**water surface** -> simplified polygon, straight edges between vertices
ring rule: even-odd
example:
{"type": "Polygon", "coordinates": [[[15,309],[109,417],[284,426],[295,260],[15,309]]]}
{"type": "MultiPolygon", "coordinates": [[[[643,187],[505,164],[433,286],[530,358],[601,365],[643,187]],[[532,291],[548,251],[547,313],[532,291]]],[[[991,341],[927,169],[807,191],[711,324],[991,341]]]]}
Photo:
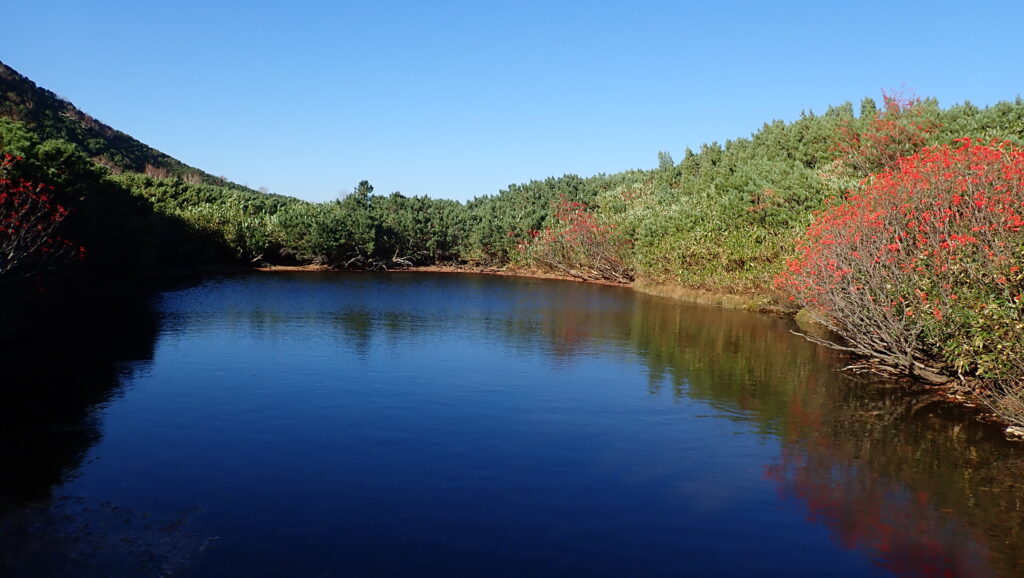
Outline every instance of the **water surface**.
{"type": "Polygon", "coordinates": [[[110,303],[102,312],[68,320],[6,351],[9,374],[1,438],[6,474],[0,490],[0,569],[12,575],[363,576],[479,575],[700,576],[1015,576],[1024,568],[1024,507],[1020,499],[1024,449],[1003,441],[996,430],[907,386],[873,382],[835,372],[842,359],[789,333],[790,322],[747,313],[690,306],[604,286],[468,275],[302,273],[231,276],[159,295],[147,302],[110,303]]]}

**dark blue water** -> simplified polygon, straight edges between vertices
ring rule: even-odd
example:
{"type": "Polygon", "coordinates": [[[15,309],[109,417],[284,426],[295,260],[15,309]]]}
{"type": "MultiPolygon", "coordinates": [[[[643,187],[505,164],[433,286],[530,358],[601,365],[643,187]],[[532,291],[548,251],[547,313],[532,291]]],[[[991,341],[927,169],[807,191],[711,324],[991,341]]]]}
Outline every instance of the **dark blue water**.
{"type": "Polygon", "coordinates": [[[3,569],[14,575],[351,576],[752,576],[1014,575],[1022,518],[1012,481],[1024,457],[987,428],[908,388],[862,381],[834,372],[841,359],[789,333],[789,322],[756,315],[682,305],[616,288],[495,277],[412,274],[263,274],[220,279],[160,295],[147,304],[114,304],[75,339],[72,369],[21,368],[11,405],[34,408],[3,430],[6,442],[28,450],[12,452],[0,529],[3,569]],[[94,392],[56,416],[27,391],[51,388],[47,400],[60,395],[62,385],[94,392]]]}

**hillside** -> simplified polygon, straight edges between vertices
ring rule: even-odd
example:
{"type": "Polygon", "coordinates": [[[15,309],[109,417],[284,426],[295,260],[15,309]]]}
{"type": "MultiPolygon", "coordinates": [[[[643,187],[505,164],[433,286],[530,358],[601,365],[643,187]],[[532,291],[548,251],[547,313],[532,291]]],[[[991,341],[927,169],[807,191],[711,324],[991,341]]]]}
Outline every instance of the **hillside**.
{"type": "MultiPolygon", "coordinates": [[[[265,195],[215,177],[187,165],[103,123],[0,62],[0,224],[0,296],[10,302],[46,302],[62,296],[122,291],[157,278],[192,272],[213,265],[220,266],[238,259],[219,231],[197,226],[172,210],[187,206],[231,203],[255,210],[296,201],[285,197],[265,195]],[[44,230],[52,238],[40,240],[35,232],[44,230]]],[[[0,310],[1,321],[19,308],[0,310]]]]}
{"type": "MultiPolygon", "coordinates": [[[[74,276],[92,278],[116,276],[123,278],[162,276],[168,271],[182,272],[259,255],[243,249],[250,244],[244,237],[251,220],[260,220],[299,200],[285,196],[261,193],[194,168],[103,123],[8,66],[0,62],[0,152],[21,158],[17,163],[5,163],[0,178],[15,182],[23,180],[53,188],[54,210],[68,211],[57,232],[71,243],[83,247],[86,257],[74,276]]],[[[19,274],[0,279],[0,285],[18,284],[19,274]]],[[[39,263],[19,268],[35,272],[39,263]]],[[[271,261],[280,251],[268,252],[271,261]]],[[[264,240],[277,249],[272,239],[264,240]]],[[[10,213],[13,207],[0,207],[10,213]]]]}
{"type": "Polygon", "coordinates": [[[178,176],[189,182],[241,187],[192,167],[96,119],[51,91],[37,85],[31,80],[0,61],[0,118],[5,118],[22,123],[42,140],[58,139],[74,144],[93,160],[115,173],[126,172],[146,173],[155,176],[178,176]]]}

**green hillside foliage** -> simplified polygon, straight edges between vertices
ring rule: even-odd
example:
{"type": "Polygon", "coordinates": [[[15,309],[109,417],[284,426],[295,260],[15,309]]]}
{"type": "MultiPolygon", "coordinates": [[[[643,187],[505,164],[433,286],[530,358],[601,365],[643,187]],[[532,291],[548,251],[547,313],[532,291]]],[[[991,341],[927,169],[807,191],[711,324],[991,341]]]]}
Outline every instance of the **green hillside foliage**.
{"type": "Polygon", "coordinates": [[[0,61],[0,117],[20,122],[40,140],[60,140],[75,145],[84,155],[115,173],[124,172],[150,173],[156,176],[177,176],[193,182],[202,182],[238,188],[242,187],[189,166],[99,121],[49,90],[41,87],[0,61]]]}
{"type": "Polygon", "coordinates": [[[624,234],[634,240],[633,262],[639,274],[715,291],[764,293],[793,250],[793,240],[803,232],[826,201],[858,187],[865,176],[884,167],[886,160],[915,153],[923,145],[947,144],[962,136],[1024,143],[1024,103],[1019,99],[982,109],[966,104],[942,110],[934,100],[904,100],[888,97],[881,108],[871,99],[864,99],[856,114],[850,103],[828,109],[824,115],[804,114],[792,123],[777,121],[765,125],[750,137],[702,146],[698,152],[687,150],[677,165],[663,152],[658,169],[620,174],[608,179],[617,183],[596,197],[599,217],[619,225],[624,234]]]}

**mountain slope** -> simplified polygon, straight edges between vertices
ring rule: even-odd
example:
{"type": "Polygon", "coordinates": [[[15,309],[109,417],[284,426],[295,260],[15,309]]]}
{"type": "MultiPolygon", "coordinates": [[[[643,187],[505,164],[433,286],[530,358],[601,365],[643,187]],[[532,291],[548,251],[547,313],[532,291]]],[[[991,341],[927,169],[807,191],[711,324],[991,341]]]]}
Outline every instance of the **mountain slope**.
{"type": "Polygon", "coordinates": [[[99,121],[51,91],[37,85],[31,80],[0,61],[0,118],[6,118],[23,123],[42,140],[61,139],[76,145],[94,160],[116,172],[129,172],[146,173],[156,176],[177,176],[194,183],[204,183],[243,188],[190,166],[123,133],[99,121]]]}

